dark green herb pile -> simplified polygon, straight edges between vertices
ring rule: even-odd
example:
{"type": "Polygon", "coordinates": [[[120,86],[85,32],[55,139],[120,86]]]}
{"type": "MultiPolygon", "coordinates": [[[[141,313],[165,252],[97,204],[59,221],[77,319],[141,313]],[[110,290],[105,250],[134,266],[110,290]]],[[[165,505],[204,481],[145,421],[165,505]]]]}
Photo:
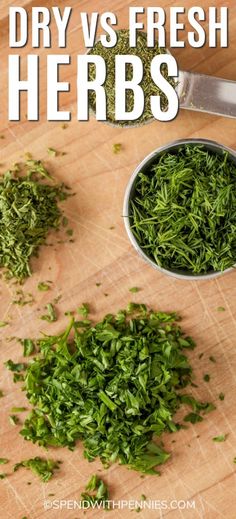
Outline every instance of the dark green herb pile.
{"type": "Polygon", "coordinates": [[[233,266],[236,261],[236,166],[230,159],[227,153],[217,154],[208,150],[203,146],[189,144],[179,148],[177,152],[166,152],[154,161],[149,170],[142,172],[138,175],[133,199],[130,206],[130,216],[132,231],[138,243],[145,253],[160,266],[166,269],[188,271],[194,274],[205,273],[211,271],[222,271],[233,266]]]}
{"type": "MultiPolygon", "coordinates": [[[[44,446],[67,446],[72,449],[77,440],[82,440],[84,447],[84,455],[90,462],[98,456],[106,466],[111,462],[117,461],[141,472],[152,474],[156,473],[155,467],[165,462],[170,456],[163,448],[162,443],[157,444],[153,440],[153,436],[160,436],[165,431],[175,431],[182,427],[173,421],[173,417],[182,402],[192,407],[193,411],[185,419],[194,423],[201,420],[200,411],[207,412],[215,408],[211,404],[197,402],[192,396],[180,394],[182,390],[191,383],[192,370],[184,351],[194,348],[194,341],[189,337],[185,337],[181,329],[175,322],[177,318],[176,314],[150,311],[143,305],[130,303],[126,310],[121,310],[115,315],[109,314],[100,322],[95,325],[85,315],[81,321],[72,320],[68,327],[60,336],[45,336],[36,343],[41,352],[27,367],[24,378],[24,389],[33,408],[25,422],[21,433],[25,439],[30,440],[44,446]]],[[[11,363],[10,369],[19,369],[17,364],[11,363]]]]}
{"type": "MultiPolygon", "coordinates": [[[[105,61],[107,74],[104,86],[106,94],[107,104],[107,120],[121,124],[134,124],[141,123],[153,118],[150,105],[150,96],[160,96],[161,105],[161,109],[164,110],[168,107],[168,101],[165,95],[156,85],[153,81],[151,76],[150,67],[152,61],[155,56],[159,54],[166,54],[166,50],[158,47],[158,43],[152,48],[147,46],[147,37],[145,33],[141,32],[137,32],[137,42],[136,47],[132,48],[129,45],[129,30],[123,29],[117,31],[117,43],[115,47],[111,48],[105,48],[99,40],[89,53],[93,55],[100,55],[105,61]],[[143,79],[140,84],[143,90],[145,98],[144,109],[142,116],[138,119],[134,121],[116,121],[115,116],[115,59],[116,55],[126,55],[126,54],[138,56],[142,61],[144,70],[143,79]]],[[[133,107],[133,93],[131,90],[127,92],[126,105],[128,111],[132,111],[133,107]]],[[[96,94],[92,90],[89,94],[89,100],[92,110],[96,111],[96,94]]],[[[174,86],[174,81],[168,75],[167,65],[162,64],[162,75],[174,86]]],[[[96,67],[91,63],[89,73],[89,77],[91,81],[95,79],[96,75],[96,67]]],[[[133,76],[133,69],[131,65],[127,65],[127,80],[131,80],[133,76]]]]}
{"type": "Polygon", "coordinates": [[[57,202],[64,200],[68,197],[68,192],[66,186],[54,184],[48,172],[40,161],[28,160],[18,172],[7,171],[4,176],[0,177],[0,267],[5,267],[8,277],[14,277],[21,280],[31,274],[30,265],[30,259],[32,255],[37,255],[39,246],[45,243],[49,231],[53,229],[57,230],[60,226],[62,214],[57,202]],[[40,181],[45,178],[51,181],[51,184],[40,181]]]}

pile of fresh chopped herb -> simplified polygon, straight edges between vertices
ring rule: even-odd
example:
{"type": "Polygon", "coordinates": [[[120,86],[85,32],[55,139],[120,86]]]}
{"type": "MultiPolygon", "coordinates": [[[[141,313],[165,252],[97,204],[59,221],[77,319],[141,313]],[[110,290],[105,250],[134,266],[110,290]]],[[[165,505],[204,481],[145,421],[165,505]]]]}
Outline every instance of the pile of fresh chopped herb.
{"type": "MultiPolygon", "coordinates": [[[[37,341],[39,355],[30,362],[25,371],[23,388],[33,408],[25,421],[21,434],[26,439],[44,446],[66,446],[73,448],[77,440],[82,440],[84,447],[84,455],[90,462],[99,456],[105,465],[117,461],[139,471],[150,474],[156,474],[155,467],[165,462],[170,456],[164,449],[161,442],[155,443],[152,438],[159,437],[165,431],[173,432],[182,427],[174,421],[174,415],[183,403],[191,406],[194,412],[187,416],[187,421],[196,422],[202,420],[200,412],[206,413],[215,408],[212,404],[198,402],[195,398],[182,392],[191,383],[192,369],[184,351],[195,348],[194,342],[190,337],[186,337],[181,329],[175,322],[178,318],[175,313],[154,312],[142,304],[130,303],[126,310],[121,310],[115,315],[107,314],[102,321],[94,324],[89,320],[86,312],[81,321],[72,320],[65,331],[57,336],[45,336],[37,341]]],[[[19,369],[17,364],[7,361],[10,369],[19,369]]]]}
{"type": "Polygon", "coordinates": [[[21,280],[31,275],[30,260],[33,255],[37,255],[39,247],[45,243],[48,233],[51,229],[58,230],[60,226],[62,214],[57,202],[65,200],[68,196],[68,192],[66,186],[62,184],[55,184],[47,171],[41,161],[29,160],[15,171],[7,171],[0,179],[0,267],[6,268],[6,273],[8,277],[14,277],[21,280]],[[45,179],[50,180],[50,184],[45,182],[45,179]]]}
{"type": "Polygon", "coordinates": [[[133,197],[130,204],[130,221],[133,234],[145,254],[163,268],[176,271],[186,271],[192,274],[200,274],[215,271],[222,271],[233,266],[236,260],[236,164],[232,162],[227,152],[220,154],[213,152],[201,145],[188,144],[179,147],[177,151],[166,151],[156,158],[148,168],[138,174],[133,197]]]}
{"type": "MultiPolygon", "coordinates": [[[[88,53],[92,55],[99,55],[104,59],[106,66],[106,79],[104,85],[106,95],[107,109],[107,120],[120,125],[124,124],[129,125],[145,122],[153,118],[153,116],[150,105],[150,96],[160,96],[161,109],[164,111],[168,106],[168,102],[167,98],[157,85],[153,82],[150,69],[153,58],[157,55],[162,54],[166,54],[166,50],[159,47],[157,42],[154,47],[147,47],[147,37],[146,33],[138,32],[137,37],[136,47],[130,47],[129,42],[129,30],[125,29],[117,30],[117,44],[112,48],[105,48],[99,40],[95,45],[88,53]],[[140,84],[144,93],[144,111],[140,118],[133,121],[116,121],[115,114],[115,59],[116,55],[133,55],[137,56],[142,60],[143,68],[143,78],[140,84]]],[[[126,95],[126,109],[132,112],[134,103],[134,96],[133,91],[129,90],[126,95]]],[[[96,95],[94,91],[90,91],[89,96],[89,103],[93,111],[96,111],[96,95]]],[[[164,63],[161,68],[162,75],[174,86],[174,80],[168,76],[168,71],[167,67],[164,63]]],[[[96,76],[96,69],[94,65],[90,63],[89,74],[89,78],[92,82],[96,76]]],[[[131,80],[133,76],[133,67],[129,63],[127,66],[126,80],[131,80]]]]}

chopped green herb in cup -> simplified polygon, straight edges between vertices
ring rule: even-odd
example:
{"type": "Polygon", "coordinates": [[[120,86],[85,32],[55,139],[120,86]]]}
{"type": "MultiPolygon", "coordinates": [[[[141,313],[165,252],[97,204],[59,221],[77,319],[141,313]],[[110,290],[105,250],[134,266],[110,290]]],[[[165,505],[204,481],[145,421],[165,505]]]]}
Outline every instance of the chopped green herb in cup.
{"type": "MultiPolygon", "coordinates": [[[[222,272],[236,263],[236,165],[225,150],[220,153],[211,150],[202,144],[188,143],[160,154],[137,175],[130,205],[130,225],[133,236],[144,253],[159,266],[170,271],[195,275],[222,272]]],[[[218,311],[224,311],[223,307],[218,307],[218,311]]]]}

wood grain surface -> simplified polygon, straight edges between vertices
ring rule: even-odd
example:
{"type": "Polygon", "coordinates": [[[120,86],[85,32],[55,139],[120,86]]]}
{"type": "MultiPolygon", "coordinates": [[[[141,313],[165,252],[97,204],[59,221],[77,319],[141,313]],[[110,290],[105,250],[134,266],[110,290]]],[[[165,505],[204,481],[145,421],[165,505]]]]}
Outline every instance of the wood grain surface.
{"type": "MultiPolygon", "coordinates": [[[[61,73],[61,80],[71,81],[71,92],[61,95],[61,108],[72,110],[72,120],[64,131],[60,123],[49,123],[46,119],[46,49],[31,49],[30,44],[20,51],[25,66],[25,54],[32,52],[40,55],[40,122],[33,123],[26,120],[25,96],[22,97],[22,121],[18,123],[7,122],[8,7],[16,3],[2,0],[0,10],[1,46],[0,68],[1,94],[0,134],[5,137],[0,142],[0,159],[2,171],[23,158],[28,151],[36,158],[44,159],[56,178],[69,184],[77,194],[63,205],[75,235],[75,243],[60,244],[54,239],[54,246],[42,248],[39,259],[33,261],[34,275],[23,285],[24,292],[33,292],[36,303],[22,308],[12,304],[16,289],[14,285],[0,281],[0,320],[10,319],[10,326],[1,329],[0,359],[2,363],[11,357],[14,361],[21,359],[22,347],[17,341],[7,342],[8,336],[37,337],[42,330],[49,334],[61,330],[66,323],[65,311],[73,310],[83,302],[90,302],[94,321],[108,312],[122,308],[131,300],[130,287],[137,286],[142,290],[137,294],[132,294],[132,299],[165,311],[176,310],[183,316],[182,327],[196,339],[198,347],[190,355],[198,386],[192,393],[199,398],[209,400],[216,404],[217,410],[209,414],[203,422],[173,435],[166,435],[163,439],[172,456],[163,468],[161,477],[148,476],[142,479],[138,473],[116,465],[105,471],[99,461],[89,464],[83,457],[80,445],[74,452],[63,449],[49,449],[48,455],[64,461],[60,471],[49,483],[44,484],[24,469],[13,474],[12,467],[15,462],[37,455],[46,455],[42,448],[25,441],[19,434],[20,426],[11,426],[8,416],[13,405],[29,407],[24,395],[7,370],[1,368],[0,388],[5,392],[1,402],[0,427],[0,457],[8,457],[11,463],[1,468],[11,475],[0,482],[0,518],[5,519],[21,519],[24,515],[29,519],[72,519],[85,517],[77,510],[44,510],[44,499],[78,499],[89,477],[99,469],[110,486],[113,499],[140,499],[141,493],[154,500],[195,500],[195,509],[140,511],[140,519],[158,518],[183,519],[236,519],[235,485],[236,481],[234,458],[236,454],[236,323],[235,319],[236,303],[235,273],[229,274],[212,281],[190,282],[177,280],[162,275],[143,262],[129,243],[122,220],[122,207],[125,188],[132,171],[144,156],[161,145],[178,138],[197,137],[212,139],[236,149],[236,121],[183,110],[174,121],[167,123],[156,122],[140,128],[128,129],[114,128],[94,120],[80,124],[76,120],[76,55],[84,52],[79,11],[116,11],[120,27],[127,27],[129,6],[142,5],[148,8],[148,1],[58,1],[40,2],[48,7],[69,5],[74,9],[68,31],[68,54],[72,54],[72,63],[61,73]],[[44,306],[60,293],[63,297],[57,306],[60,318],[57,323],[49,324],[40,320],[44,306]],[[37,290],[38,281],[53,280],[51,291],[44,293],[37,290]],[[67,153],[52,159],[47,153],[48,146],[67,153]],[[225,443],[214,443],[211,438],[220,434],[229,434],[225,443]],[[111,148],[116,141],[122,144],[122,151],[115,156],[111,148]],[[202,380],[205,372],[211,375],[209,384],[202,380]],[[218,398],[220,392],[225,392],[225,399],[222,403],[218,398]],[[209,362],[209,355],[214,355],[216,363],[209,362]],[[219,306],[226,307],[224,312],[216,311],[219,306]]],[[[236,10],[234,0],[224,1],[229,8],[230,46],[226,49],[192,48],[186,43],[185,49],[172,50],[182,68],[236,80],[236,10]]],[[[115,519],[132,516],[129,510],[111,511],[111,517],[115,519]]],[[[88,511],[86,517],[107,518],[107,513],[100,511],[88,511]]],[[[180,2],[159,0],[158,5],[167,8],[180,2]]],[[[53,50],[57,52],[56,28],[52,25],[53,50]]],[[[20,4],[29,9],[41,3],[25,1],[20,4]]],[[[196,5],[193,0],[182,1],[186,8],[196,5]]],[[[207,0],[199,4],[206,9],[213,3],[207,0]]],[[[213,5],[221,6],[218,0],[213,5]]]]}

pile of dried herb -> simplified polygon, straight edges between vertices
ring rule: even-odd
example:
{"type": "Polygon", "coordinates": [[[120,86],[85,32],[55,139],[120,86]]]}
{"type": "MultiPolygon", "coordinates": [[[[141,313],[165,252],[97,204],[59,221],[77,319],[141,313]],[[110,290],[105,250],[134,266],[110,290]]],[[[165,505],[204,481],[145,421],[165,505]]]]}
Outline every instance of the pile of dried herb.
{"type": "Polygon", "coordinates": [[[37,255],[39,246],[45,243],[49,231],[53,229],[58,230],[60,226],[62,214],[57,202],[65,200],[68,196],[67,187],[63,184],[55,184],[48,172],[40,161],[29,160],[24,164],[20,166],[19,171],[7,171],[0,179],[0,267],[4,267],[8,277],[14,277],[20,280],[25,278],[31,274],[30,261],[32,255],[37,255]],[[45,182],[45,178],[51,181],[51,184],[45,182]]]}
{"type": "Polygon", "coordinates": [[[193,274],[206,273],[212,271],[222,271],[233,266],[236,261],[236,166],[230,158],[227,152],[218,154],[208,150],[202,145],[187,144],[174,151],[165,152],[155,159],[147,169],[138,174],[133,198],[130,205],[130,221],[133,234],[143,251],[160,266],[166,269],[178,271],[188,271],[193,274]]]}
{"type": "MultiPolygon", "coordinates": [[[[85,315],[81,321],[72,320],[66,330],[58,336],[45,336],[36,342],[41,353],[26,368],[23,388],[33,408],[25,421],[21,434],[26,439],[44,446],[67,446],[72,449],[78,439],[84,444],[84,455],[90,462],[99,456],[105,465],[117,461],[139,471],[150,474],[157,474],[155,467],[165,462],[170,456],[164,449],[161,443],[154,443],[153,437],[159,437],[165,431],[174,432],[182,426],[175,423],[173,417],[179,407],[183,403],[191,406],[194,412],[187,415],[186,420],[194,423],[201,420],[200,411],[208,412],[214,408],[211,404],[198,402],[191,395],[181,393],[183,389],[191,383],[192,370],[184,350],[194,349],[194,341],[189,337],[185,337],[181,329],[175,322],[178,316],[174,313],[155,312],[147,309],[145,305],[130,303],[126,310],[121,310],[115,315],[109,314],[100,322],[94,325],[85,315]]],[[[10,369],[18,369],[18,364],[9,363],[10,369]]]]}
{"type": "MultiPolygon", "coordinates": [[[[142,60],[144,72],[142,80],[140,84],[143,90],[145,99],[143,115],[135,121],[118,121],[119,125],[135,124],[145,122],[153,118],[153,116],[150,105],[150,96],[160,96],[161,108],[164,112],[168,105],[168,101],[165,95],[153,81],[151,76],[150,67],[152,61],[155,56],[159,54],[166,54],[166,50],[159,47],[157,42],[153,48],[147,46],[147,38],[146,33],[138,32],[137,37],[136,47],[130,47],[129,42],[129,30],[123,29],[117,31],[117,44],[112,48],[105,48],[99,40],[89,52],[92,55],[99,55],[105,60],[107,74],[104,86],[106,94],[107,106],[107,120],[111,122],[117,122],[115,118],[115,59],[116,55],[133,55],[137,56],[142,60]]],[[[127,92],[126,103],[126,109],[132,112],[134,96],[131,90],[127,92]]],[[[94,112],[96,109],[96,95],[94,91],[90,91],[89,96],[90,106],[94,112]]],[[[174,81],[168,75],[167,65],[163,64],[161,70],[164,77],[174,86],[174,81]]],[[[96,69],[94,65],[90,63],[89,78],[92,82],[96,76],[96,69]]],[[[128,63],[126,79],[131,80],[133,76],[133,71],[132,66],[128,63]]]]}

